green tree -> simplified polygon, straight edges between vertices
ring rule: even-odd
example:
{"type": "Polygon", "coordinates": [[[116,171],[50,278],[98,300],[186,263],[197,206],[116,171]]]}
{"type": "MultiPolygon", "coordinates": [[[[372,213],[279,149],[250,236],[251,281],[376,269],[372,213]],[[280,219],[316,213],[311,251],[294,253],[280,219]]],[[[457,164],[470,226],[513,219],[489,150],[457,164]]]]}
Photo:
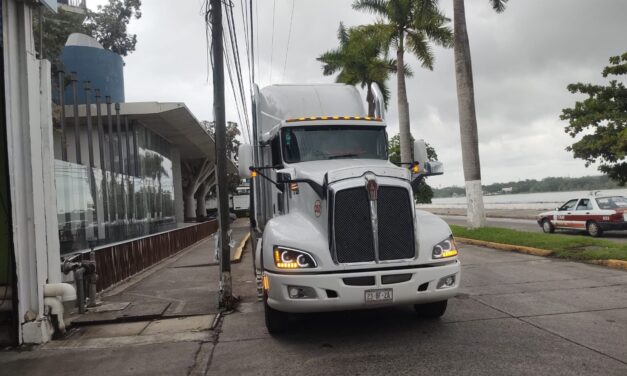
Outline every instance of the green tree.
{"type": "MultiPolygon", "coordinates": [[[[424,177],[416,181],[412,182],[412,188],[417,203],[430,203],[434,195],[432,188],[426,183],[424,177]]],[[[390,139],[388,143],[388,155],[390,162],[400,165],[401,158],[400,155],[400,137],[398,133],[390,139]]],[[[437,161],[438,159],[437,153],[433,147],[427,144],[427,154],[429,160],[437,161]]],[[[411,140],[412,150],[413,155],[413,136],[411,140]]]]}
{"type": "Polygon", "coordinates": [[[85,27],[88,30],[90,35],[97,39],[104,47],[122,56],[126,56],[135,50],[137,41],[137,35],[128,33],[127,27],[131,19],[140,19],[142,15],[140,10],[141,6],[141,0],[109,0],[109,3],[104,6],[98,6],[96,12],[88,11],[88,15],[85,27]]]}
{"type": "Polygon", "coordinates": [[[353,9],[368,11],[382,19],[373,25],[377,32],[383,39],[388,50],[396,49],[398,105],[401,149],[401,162],[410,163],[412,159],[411,152],[409,110],[406,88],[404,59],[406,50],[413,54],[421,63],[424,68],[433,70],[434,58],[431,44],[447,47],[452,46],[453,37],[451,29],[446,25],[449,21],[440,10],[436,0],[354,0],[353,9]]]}
{"type": "MultiPolygon", "coordinates": [[[[454,12],[454,50],[460,130],[463,167],[466,186],[467,208],[467,217],[469,226],[475,228],[485,226],[485,216],[481,186],[481,176],[477,124],[475,107],[473,78],[470,49],[466,23],[464,0],[453,0],[454,12]]],[[[494,10],[499,13],[504,11],[506,0],[489,0],[494,10]]]]}
{"type": "MultiPolygon", "coordinates": [[[[594,163],[599,163],[599,170],[618,182],[623,187],[627,181],[627,163],[625,159],[627,152],[627,89],[624,84],[615,78],[610,80],[607,85],[600,85],[577,83],[568,85],[568,90],[574,94],[585,94],[588,98],[576,102],[574,107],[563,109],[560,118],[570,123],[564,130],[573,138],[579,135],[583,135],[580,140],[567,147],[567,151],[572,151],[575,158],[584,159],[586,167],[594,163]]],[[[602,73],[603,77],[627,75],[627,52],[620,56],[614,56],[609,59],[609,65],[605,67],[602,73]]]]}
{"type": "MultiPolygon", "coordinates": [[[[227,157],[232,159],[234,161],[238,161],[238,150],[241,143],[238,138],[241,134],[238,124],[235,122],[227,122],[226,129],[227,151],[227,157]]],[[[203,121],[202,120],[201,124],[210,135],[215,139],[215,122],[203,121]]]]}
{"type": "Polygon", "coordinates": [[[93,37],[107,49],[124,56],[135,51],[137,40],[137,35],[128,33],[127,27],[131,19],[139,19],[141,15],[140,9],[142,0],[111,0],[104,6],[98,6],[96,11],[86,10],[85,14],[59,9],[57,14],[49,13],[43,17],[43,30],[38,22],[34,22],[34,35],[39,36],[42,30],[43,48],[39,44],[39,37],[35,38],[36,48],[42,57],[50,60],[54,65],[58,66],[60,54],[70,34],[75,33],[82,33],[93,37]]]}
{"type": "MultiPolygon", "coordinates": [[[[317,60],[323,63],[323,74],[327,76],[332,75],[339,71],[336,82],[352,85],[359,85],[367,88],[368,116],[375,116],[375,100],[371,84],[377,84],[381,90],[386,108],[390,97],[390,93],[386,83],[391,72],[396,72],[396,60],[385,58],[384,42],[372,27],[366,26],[353,27],[348,29],[340,22],[338,33],[339,47],[333,50],[328,51],[319,56],[317,60]]],[[[406,70],[404,74],[409,75],[410,71],[406,70]]]]}
{"type": "MultiPolygon", "coordinates": [[[[226,132],[227,146],[227,157],[234,161],[238,161],[238,150],[241,143],[237,137],[241,134],[237,122],[227,122],[226,132]]],[[[241,182],[238,174],[230,174],[228,177],[228,182],[229,192],[234,193],[241,182]]],[[[203,121],[200,123],[213,138],[215,137],[215,122],[203,121]]],[[[215,193],[215,185],[209,192],[212,197],[215,193]]]]}

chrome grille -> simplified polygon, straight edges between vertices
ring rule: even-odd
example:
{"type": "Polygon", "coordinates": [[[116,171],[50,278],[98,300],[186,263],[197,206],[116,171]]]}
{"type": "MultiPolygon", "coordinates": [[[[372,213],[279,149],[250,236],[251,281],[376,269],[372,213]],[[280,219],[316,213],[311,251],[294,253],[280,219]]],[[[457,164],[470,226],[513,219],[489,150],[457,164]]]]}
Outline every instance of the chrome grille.
{"type": "Polygon", "coordinates": [[[356,187],[338,191],[330,198],[333,200],[330,213],[330,220],[332,238],[331,245],[337,262],[342,263],[368,262],[407,259],[415,257],[412,197],[407,189],[401,187],[379,186],[376,205],[377,226],[378,254],[375,246],[370,204],[367,190],[363,187],[356,187]]]}

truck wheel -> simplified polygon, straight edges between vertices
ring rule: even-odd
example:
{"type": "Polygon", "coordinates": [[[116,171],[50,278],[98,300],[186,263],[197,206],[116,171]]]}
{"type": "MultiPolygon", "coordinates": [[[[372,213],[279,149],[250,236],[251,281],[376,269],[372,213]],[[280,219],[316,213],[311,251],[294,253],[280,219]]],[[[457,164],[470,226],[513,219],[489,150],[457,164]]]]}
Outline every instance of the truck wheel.
{"type": "Polygon", "coordinates": [[[440,317],[445,313],[447,306],[447,300],[442,301],[424,304],[415,304],[414,308],[419,317],[427,318],[432,319],[436,319],[440,317]]]}
{"type": "Polygon", "coordinates": [[[288,327],[288,321],[289,317],[288,313],[279,311],[272,308],[267,304],[267,297],[264,301],[265,321],[267,329],[270,334],[274,334],[281,333],[287,331],[288,327]]]}
{"type": "Polygon", "coordinates": [[[548,219],[544,219],[542,222],[542,228],[545,234],[546,233],[554,233],[555,229],[554,227],[548,219]]]}
{"type": "Polygon", "coordinates": [[[602,236],[603,232],[603,231],[599,225],[595,222],[591,221],[587,223],[586,228],[589,235],[593,237],[598,237],[602,236]]]}

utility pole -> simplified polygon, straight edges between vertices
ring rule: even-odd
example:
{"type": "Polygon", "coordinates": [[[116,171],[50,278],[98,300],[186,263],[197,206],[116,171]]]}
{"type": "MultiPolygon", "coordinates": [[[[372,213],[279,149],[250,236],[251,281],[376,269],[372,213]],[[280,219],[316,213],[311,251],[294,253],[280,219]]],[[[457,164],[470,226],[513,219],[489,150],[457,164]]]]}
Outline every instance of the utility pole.
{"type": "Polygon", "coordinates": [[[217,190],[219,219],[220,277],[220,307],[227,309],[233,309],[234,301],[232,294],[232,288],[230,256],[229,221],[228,186],[227,175],[226,138],[225,103],[224,81],[222,11],[222,0],[210,0],[211,10],[211,22],[213,54],[213,78],[215,135],[216,153],[217,190]]]}

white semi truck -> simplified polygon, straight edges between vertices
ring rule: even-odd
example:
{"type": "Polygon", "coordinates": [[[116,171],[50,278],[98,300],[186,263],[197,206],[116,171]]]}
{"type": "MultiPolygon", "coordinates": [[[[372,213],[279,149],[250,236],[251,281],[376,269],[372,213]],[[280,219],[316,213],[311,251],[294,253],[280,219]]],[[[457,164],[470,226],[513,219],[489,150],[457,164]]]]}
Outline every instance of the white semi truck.
{"type": "Polygon", "coordinates": [[[239,171],[242,178],[251,178],[251,224],[253,229],[254,262],[260,294],[264,302],[267,329],[272,333],[287,330],[289,313],[360,309],[394,305],[413,305],[420,316],[435,318],[445,313],[448,299],[456,295],[460,281],[460,264],[455,243],[448,225],[437,216],[415,209],[411,183],[426,176],[443,173],[441,163],[427,161],[425,141],[417,141],[414,146],[414,164],[398,167],[388,160],[387,135],[380,92],[375,88],[376,116],[368,117],[360,93],[352,86],[337,84],[307,84],[303,85],[276,85],[254,90],[253,145],[241,145],[239,152],[239,171]]]}

